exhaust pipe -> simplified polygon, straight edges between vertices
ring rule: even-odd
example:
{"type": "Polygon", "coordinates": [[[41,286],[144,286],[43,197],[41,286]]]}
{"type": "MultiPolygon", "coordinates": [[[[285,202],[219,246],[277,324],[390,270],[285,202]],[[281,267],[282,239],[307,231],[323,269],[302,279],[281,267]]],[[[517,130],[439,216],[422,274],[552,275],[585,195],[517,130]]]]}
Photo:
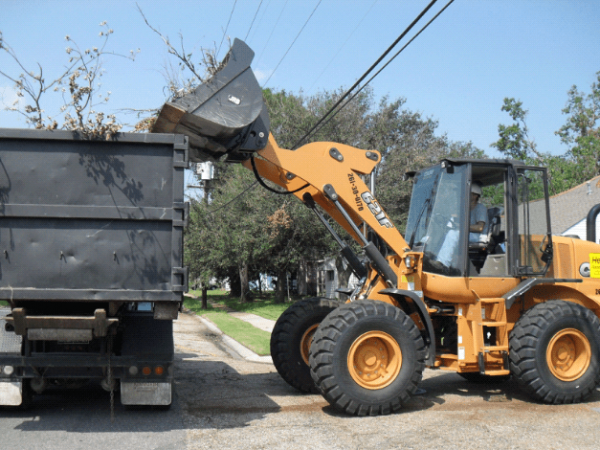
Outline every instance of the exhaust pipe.
{"type": "Polygon", "coordinates": [[[242,40],[235,39],[230,50],[223,60],[222,69],[211,78],[187,95],[164,104],[151,132],[156,133],[184,134],[189,137],[190,151],[190,161],[201,162],[223,158],[230,162],[242,162],[267,145],[270,128],[270,123],[267,109],[263,100],[262,91],[250,66],[255,54],[242,40]]]}

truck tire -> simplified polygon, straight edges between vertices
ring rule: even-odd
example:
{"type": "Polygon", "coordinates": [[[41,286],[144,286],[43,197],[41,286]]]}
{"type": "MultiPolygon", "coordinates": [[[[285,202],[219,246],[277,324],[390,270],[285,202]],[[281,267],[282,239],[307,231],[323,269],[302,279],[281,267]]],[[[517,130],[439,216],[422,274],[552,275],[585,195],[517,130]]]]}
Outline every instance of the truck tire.
{"type": "Polygon", "coordinates": [[[593,393],[600,380],[599,346],[600,342],[600,321],[590,310],[580,305],[564,301],[550,301],[535,306],[518,320],[509,337],[509,357],[512,376],[523,390],[533,398],[544,403],[561,404],[580,402],[593,393]]]}
{"type": "Polygon", "coordinates": [[[345,304],[329,315],[317,330],[310,352],[310,366],[313,379],[320,392],[331,405],[343,412],[359,416],[388,414],[400,409],[417,389],[425,366],[426,348],[420,332],[414,322],[400,309],[381,301],[365,300],[345,304]]]}
{"type": "Polygon", "coordinates": [[[308,362],[308,353],[315,331],[323,319],[332,311],[340,305],[340,301],[323,298],[308,298],[292,304],[279,318],[276,323],[271,336],[270,345],[271,354],[275,367],[283,379],[291,386],[304,393],[319,393],[311,377],[308,362]]]}

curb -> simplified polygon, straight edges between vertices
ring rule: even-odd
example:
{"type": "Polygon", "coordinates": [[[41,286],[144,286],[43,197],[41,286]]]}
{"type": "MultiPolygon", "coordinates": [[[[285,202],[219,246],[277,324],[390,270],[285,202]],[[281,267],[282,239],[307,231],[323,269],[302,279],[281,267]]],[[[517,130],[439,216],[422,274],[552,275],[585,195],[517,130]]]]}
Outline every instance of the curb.
{"type": "Polygon", "coordinates": [[[273,364],[272,356],[260,356],[222,332],[215,324],[208,319],[194,314],[210,331],[220,336],[225,344],[232,350],[244,359],[248,361],[253,362],[273,364]]]}

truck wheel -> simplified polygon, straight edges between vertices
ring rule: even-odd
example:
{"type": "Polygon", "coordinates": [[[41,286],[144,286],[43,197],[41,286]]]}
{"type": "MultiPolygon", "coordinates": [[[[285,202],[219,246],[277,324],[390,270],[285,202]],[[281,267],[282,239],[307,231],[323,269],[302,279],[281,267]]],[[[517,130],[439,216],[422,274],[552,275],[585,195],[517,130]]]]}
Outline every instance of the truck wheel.
{"type": "Polygon", "coordinates": [[[278,372],[289,385],[304,393],[318,393],[310,374],[308,359],[309,351],[315,331],[323,319],[332,311],[340,305],[340,301],[323,298],[309,298],[294,303],[280,316],[276,323],[271,336],[270,347],[273,362],[278,372]]]}
{"type": "Polygon", "coordinates": [[[600,340],[600,321],[590,310],[579,305],[564,301],[550,301],[535,306],[518,321],[510,334],[509,353],[511,373],[523,390],[535,399],[546,403],[561,404],[581,402],[592,393],[600,381],[600,367],[598,355],[600,340]]]}
{"type": "Polygon", "coordinates": [[[402,310],[381,301],[365,300],[345,304],[329,315],[317,330],[310,352],[310,362],[311,374],[320,392],[330,404],[340,411],[358,416],[387,414],[399,410],[416,390],[425,366],[426,348],[420,332],[413,321],[402,310]]]}

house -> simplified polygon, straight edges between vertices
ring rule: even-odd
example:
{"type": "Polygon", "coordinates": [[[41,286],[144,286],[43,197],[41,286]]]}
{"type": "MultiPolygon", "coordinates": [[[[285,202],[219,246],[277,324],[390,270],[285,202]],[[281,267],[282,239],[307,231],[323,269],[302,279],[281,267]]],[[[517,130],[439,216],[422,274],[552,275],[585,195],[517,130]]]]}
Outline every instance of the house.
{"type": "Polygon", "coordinates": [[[328,298],[346,299],[346,295],[338,293],[335,290],[341,287],[355,287],[359,280],[352,272],[346,261],[341,257],[338,262],[341,266],[336,265],[336,258],[332,257],[318,262],[317,273],[318,295],[328,298]],[[341,268],[343,273],[339,273],[341,268]]]}
{"type": "MultiPolygon", "coordinates": [[[[553,235],[576,236],[585,241],[587,232],[586,221],[587,215],[592,207],[600,203],[600,175],[586,182],[571,189],[549,198],[551,221],[551,227],[553,235]]],[[[596,236],[600,236],[600,224],[598,220],[596,223],[596,236]]]]}

